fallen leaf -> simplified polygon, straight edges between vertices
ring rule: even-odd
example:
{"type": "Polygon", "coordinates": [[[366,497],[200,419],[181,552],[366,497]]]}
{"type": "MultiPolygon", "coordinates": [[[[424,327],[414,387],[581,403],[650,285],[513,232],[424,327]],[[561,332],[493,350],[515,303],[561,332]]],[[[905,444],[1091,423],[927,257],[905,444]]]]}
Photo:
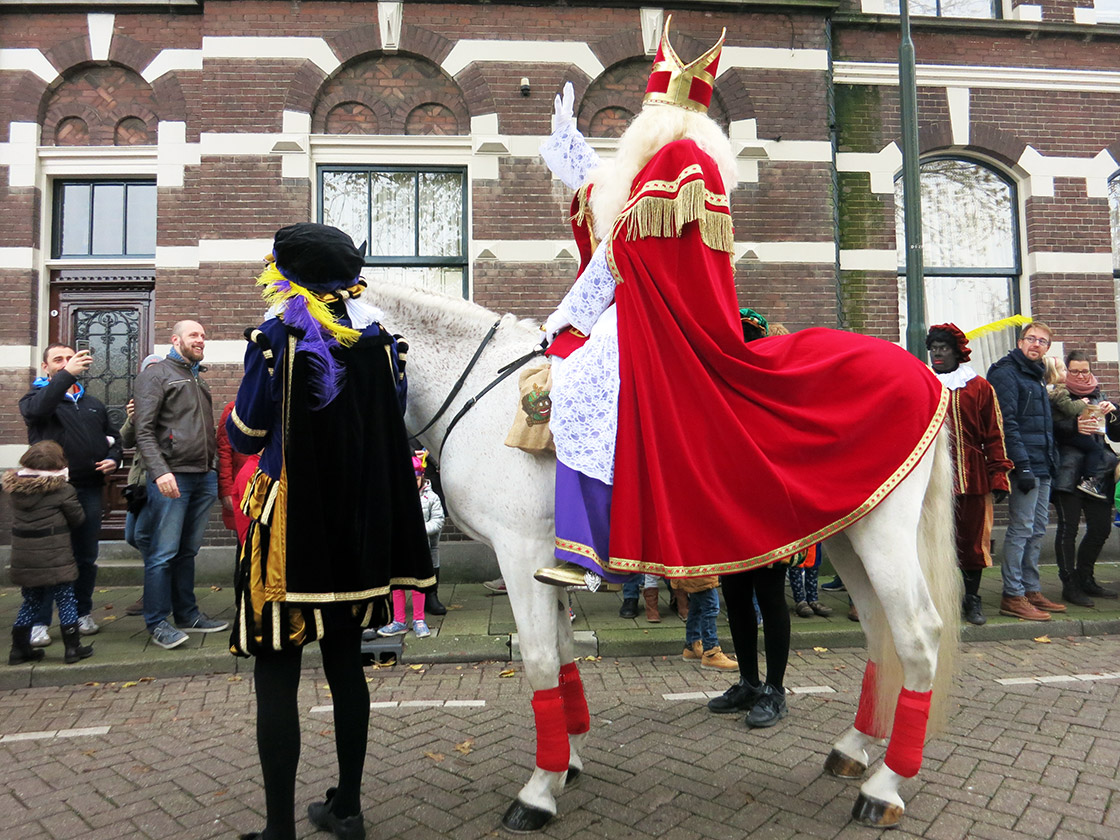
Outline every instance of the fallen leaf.
{"type": "Polygon", "coordinates": [[[602,657],[600,656],[588,656],[584,658],[584,661],[590,661],[594,662],[601,661],[602,657]]]}
{"type": "Polygon", "coordinates": [[[829,649],[825,647],[818,647],[820,646],[812,648],[814,651],[819,653],[828,652],[829,652],[829,649]]]}
{"type": "Polygon", "coordinates": [[[222,591],[222,587],[217,585],[213,585],[210,587],[211,591],[216,592],[222,591]]]}
{"type": "Polygon", "coordinates": [[[448,610],[458,610],[463,609],[463,605],[457,604],[450,604],[446,606],[448,610]]]}
{"type": "Polygon", "coordinates": [[[472,751],[473,739],[468,739],[458,744],[454,748],[455,750],[463,755],[467,755],[472,751]]]}
{"type": "Polygon", "coordinates": [[[215,797],[219,797],[224,796],[228,794],[228,790],[224,789],[222,790],[217,791],[213,794],[215,797]]]}
{"type": "Polygon", "coordinates": [[[84,686],[89,687],[97,687],[101,685],[101,683],[99,682],[88,682],[83,684],[84,686]]]}
{"type": "Polygon", "coordinates": [[[415,664],[410,666],[409,666],[411,670],[418,671],[423,670],[424,666],[419,664],[415,664]]]}
{"type": "Polygon", "coordinates": [[[426,752],[423,754],[428,758],[436,762],[441,762],[446,758],[442,753],[426,752]]]}
{"type": "Polygon", "coordinates": [[[505,669],[499,673],[499,678],[505,678],[514,676],[516,673],[515,669],[505,669]]]}
{"type": "Polygon", "coordinates": [[[1052,643],[1052,640],[1048,636],[1044,635],[1039,637],[1034,638],[1033,641],[1037,643],[1046,644],[1052,643]]]}
{"type": "Polygon", "coordinates": [[[333,731],[329,729],[326,729],[319,732],[320,735],[324,737],[329,737],[333,735],[333,731]]]}
{"type": "Polygon", "coordinates": [[[83,751],[83,755],[90,757],[94,756],[96,754],[96,750],[85,750],[87,751],[83,751]]]}
{"type": "Polygon", "coordinates": [[[230,682],[235,682],[242,681],[243,677],[236,675],[228,678],[229,683],[230,682]]]}
{"type": "Polygon", "coordinates": [[[133,680],[128,682],[124,682],[121,687],[124,688],[134,687],[139,684],[133,680]]]}

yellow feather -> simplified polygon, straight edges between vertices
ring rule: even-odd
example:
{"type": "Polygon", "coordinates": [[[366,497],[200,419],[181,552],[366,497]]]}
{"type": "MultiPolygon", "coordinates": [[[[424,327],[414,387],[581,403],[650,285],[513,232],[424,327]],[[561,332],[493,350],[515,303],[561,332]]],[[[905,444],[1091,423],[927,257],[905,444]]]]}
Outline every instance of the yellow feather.
{"type": "Polygon", "coordinates": [[[357,342],[361,332],[340,323],[326,304],[305,288],[286,279],[271,261],[258,278],[256,284],[263,287],[262,298],[271,307],[280,308],[293,298],[300,295],[305,301],[310,315],[326,329],[330,332],[340,345],[348,347],[357,342]],[[287,284],[287,288],[282,287],[283,282],[287,284]]]}
{"type": "Polygon", "coordinates": [[[1031,323],[1033,319],[1027,316],[1021,315],[1015,315],[976,328],[965,333],[965,337],[970,340],[980,337],[1012,327],[1022,327],[1031,323]]]}

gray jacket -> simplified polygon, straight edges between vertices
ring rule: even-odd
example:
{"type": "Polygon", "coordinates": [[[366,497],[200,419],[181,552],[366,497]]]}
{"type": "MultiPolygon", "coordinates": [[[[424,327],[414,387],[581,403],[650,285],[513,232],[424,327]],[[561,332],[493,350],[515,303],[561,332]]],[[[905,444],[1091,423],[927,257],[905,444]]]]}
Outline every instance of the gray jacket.
{"type": "Polygon", "coordinates": [[[433,567],[438,567],[438,546],[441,532],[444,525],[445,515],[443,507],[439,497],[429,483],[425,482],[420,491],[420,502],[425,521],[426,528],[432,560],[433,567]]]}
{"type": "Polygon", "coordinates": [[[147,467],[149,481],[154,481],[168,473],[201,473],[214,469],[217,449],[212,399],[209,387],[185,362],[168,357],[142,371],[137,378],[134,395],[135,407],[134,421],[138,451],[147,467]]]}

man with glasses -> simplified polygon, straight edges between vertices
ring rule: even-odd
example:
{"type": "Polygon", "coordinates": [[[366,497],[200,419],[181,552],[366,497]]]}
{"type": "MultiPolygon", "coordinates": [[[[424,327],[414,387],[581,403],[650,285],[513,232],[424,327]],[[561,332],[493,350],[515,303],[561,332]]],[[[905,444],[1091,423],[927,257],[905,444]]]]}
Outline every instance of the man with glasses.
{"type": "Polygon", "coordinates": [[[1003,419],[1006,455],[1015,464],[1010,476],[1009,520],[1004,543],[1004,553],[1001,569],[1003,584],[1000,614],[1035,621],[1048,621],[1052,612],[1065,612],[1065,605],[1050,601],[1040,591],[1039,554],[1048,523],[1051,480],[1058,465],[1049,397],[1044,382],[1045,367],[1042,359],[1052,342],[1052,330],[1044,323],[1035,321],[1023,329],[1015,349],[989,367],[987,378],[996,393],[1003,419]]]}

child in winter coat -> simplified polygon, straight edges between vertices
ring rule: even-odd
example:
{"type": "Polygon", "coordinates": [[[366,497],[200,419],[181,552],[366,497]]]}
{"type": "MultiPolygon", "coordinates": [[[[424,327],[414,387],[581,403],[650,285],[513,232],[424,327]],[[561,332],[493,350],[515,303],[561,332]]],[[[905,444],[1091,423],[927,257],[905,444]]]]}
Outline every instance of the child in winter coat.
{"type": "MultiPolygon", "coordinates": [[[[441,501],[425,477],[427,450],[417,450],[412,458],[421,505],[424,515],[433,565],[438,580],[438,545],[445,518],[441,501]]],[[[377,630],[378,635],[385,637],[404,635],[409,631],[405,619],[405,590],[396,589],[391,592],[393,608],[393,621],[377,630]]],[[[417,638],[425,638],[431,635],[425,616],[426,593],[412,589],[413,631],[417,638]]],[[[447,610],[441,606],[439,614],[444,614],[447,610]]]]}
{"type": "Polygon", "coordinates": [[[9,666],[42,660],[44,651],[31,647],[30,638],[33,623],[45,597],[57,602],[67,665],[92,655],[92,647],[80,645],[78,610],[72,583],[77,579],[77,569],[70,541],[70,531],[84,522],[84,513],[73,487],[69,484],[67,462],[61,446],[53,441],[45,440],[31,446],[19,460],[20,468],[6,471],[0,482],[4,491],[10,494],[13,515],[10,580],[21,587],[23,601],[12,630],[13,645],[9,658],[9,666]]]}
{"type": "MultiPolygon", "coordinates": [[[[1081,471],[1076,489],[1084,494],[1101,499],[1106,498],[1101,489],[1107,482],[1103,438],[1095,435],[1076,434],[1064,443],[1075,448],[1083,454],[1081,471]]],[[[1055,418],[1076,418],[1082,415],[1091,403],[1089,396],[1077,396],[1071,393],[1067,368],[1061,359],[1047,356],[1045,362],[1047,388],[1055,418]]],[[[1088,394],[1096,387],[1095,376],[1084,383],[1074,383],[1074,387],[1088,394]]]]}

